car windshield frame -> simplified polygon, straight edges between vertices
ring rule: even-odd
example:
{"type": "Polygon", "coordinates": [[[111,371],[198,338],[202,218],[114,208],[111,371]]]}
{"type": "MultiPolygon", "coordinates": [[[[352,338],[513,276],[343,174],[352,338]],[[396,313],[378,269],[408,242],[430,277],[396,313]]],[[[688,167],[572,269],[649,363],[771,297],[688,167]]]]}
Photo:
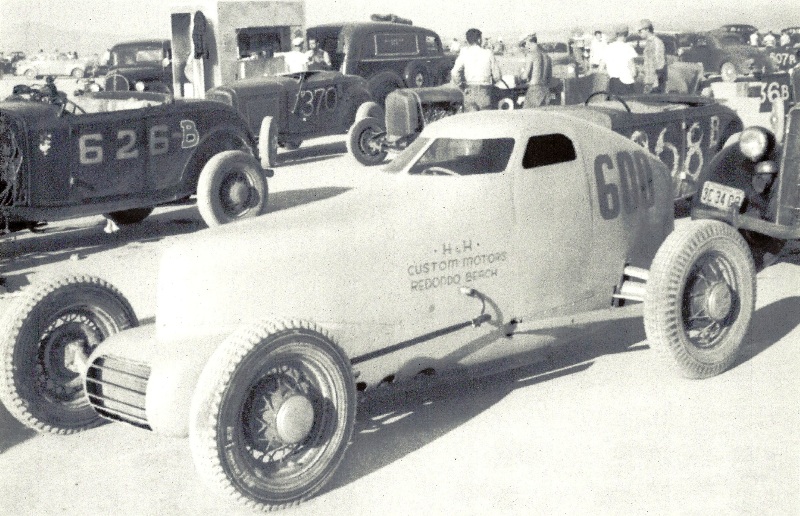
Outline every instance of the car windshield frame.
{"type": "Polygon", "coordinates": [[[506,171],[515,147],[515,137],[483,138],[460,138],[441,137],[429,139],[418,138],[388,166],[384,169],[388,172],[397,172],[404,170],[409,175],[455,175],[460,176],[494,174],[506,171]]]}

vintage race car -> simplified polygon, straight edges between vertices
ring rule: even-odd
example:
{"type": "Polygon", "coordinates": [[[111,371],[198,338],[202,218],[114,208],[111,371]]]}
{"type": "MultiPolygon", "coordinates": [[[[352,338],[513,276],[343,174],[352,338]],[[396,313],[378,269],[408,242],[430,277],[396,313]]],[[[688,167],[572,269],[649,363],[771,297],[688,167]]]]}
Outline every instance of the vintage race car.
{"type": "Polygon", "coordinates": [[[272,167],[279,146],[296,150],[304,140],[315,137],[346,133],[354,121],[359,107],[372,99],[363,78],[338,72],[317,70],[241,80],[209,90],[206,94],[207,99],[219,101],[229,105],[238,111],[254,133],[258,135],[267,161],[272,167]],[[265,117],[270,117],[273,124],[263,123],[265,117]]]}
{"type": "Polygon", "coordinates": [[[0,232],[35,228],[45,221],[103,214],[118,224],[137,223],[147,217],[156,205],[197,194],[198,208],[208,226],[261,214],[265,208],[267,197],[266,173],[257,159],[256,139],[236,111],[217,102],[175,100],[166,94],[131,92],[104,92],[88,94],[73,101],[50,82],[38,87],[16,86],[13,95],[0,104],[0,232]]]}
{"type": "Polygon", "coordinates": [[[664,351],[665,363],[692,378],[716,375],[734,364],[754,308],[755,271],[746,243],[734,229],[719,221],[692,221],[673,232],[673,194],[667,167],[632,141],[601,126],[559,111],[524,110],[512,112],[487,111],[446,118],[431,125],[381,173],[371,174],[359,188],[313,205],[186,236],[162,256],[155,322],[140,326],[121,292],[99,278],[76,275],[51,280],[23,292],[6,312],[0,344],[0,397],[11,413],[32,428],[66,434],[98,424],[98,415],[168,435],[187,436],[198,472],[215,490],[258,509],[291,506],[317,493],[333,475],[353,435],[358,393],[422,375],[482,373],[522,365],[536,349],[585,336],[600,322],[643,314],[649,345],[664,351]],[[85,371],[86,399],[81,396],[79,371],[85,371]]]}
{"type": "Polygon", "coordinates": [[[769,265],[780,252],[788,240],[797,240],[800,236],[800,127],[800,108],[794,107],[789,111],[784,134],[784,123],[779,124],[778,135],[761,126],[748,127],[740,134],[737,145],[729,145],[713,159],[700,176],[698,180],[699,191],[693,200],[692,216],[726,221],[741,232],[750,246],[757,268],[769,265]]]}
{"type": "MultiPolygon", "coordinates": [[[[703,166],[717,153],[732,135],[742,130],[742,122],[733,110],[707,97],[680,95],[638,95],[610,98],[606,92],[596,92],[588,97],[582,105],[562,106],[549,106],[541,109],[560,111],[601,124],[635,141],[658,157],[667,165],[673,178],[673,191],[676,199],[690,197],[696,190],[696,179],[703,166]]],[[[350,129],[348,137],[348,149],[359,162],[366,165],[378,164],[385,159],[389,150],[403,148],[415,139],[422,129],[431,121],[460,112],[463,104],[463,94],[455,87],[437,87],[395,91],[387,98],[385,119],[381,121],[379,109],[366,113],[350,129]]],[[[519,105],[508,97],[498,100],[498,108],[511,109],[519,105]]],[[[508,95],[524,95],[525,89],[495,89],[508,95]]]]}

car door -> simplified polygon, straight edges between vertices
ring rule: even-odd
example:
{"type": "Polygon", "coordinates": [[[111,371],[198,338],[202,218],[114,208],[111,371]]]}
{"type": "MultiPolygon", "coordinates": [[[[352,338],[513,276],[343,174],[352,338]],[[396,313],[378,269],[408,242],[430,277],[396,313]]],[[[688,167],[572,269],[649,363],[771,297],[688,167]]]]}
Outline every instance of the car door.
{"type": "Polygon", "coordinates": [[[341,81],[341,74],[333,72],[320,72],[310,74],[300,82],[294,95],[289,94],[287,99],[288,103],[286,133],[298,135],[313,135],[323,132],[330,132],[330,128],[339,125],[338,110],[345,106],[341,81]]]}
{"type": "Polygon", "coordinates": [[[582,157],[572,134],[554,130],[551,134],[531,135],[519,155],[514,183],[514,209],[516,222],[514,242],[516,303],[514,317],[526,321],[573,313],[596,302],[588,285],[587,277],[592,276],[590,259],[593,241],[590,191],[582,157]]]}
{"type": "Polygon", "coordinates": [[[70,117],[72,149],[70,183],[70,200],[74,202],[100,201],[118,195],[136,195],[145,189],[145,171],[147,148],[145,139],[143,110],[129,109],[129,110],[90,114],[83,114],[70,117]]]}

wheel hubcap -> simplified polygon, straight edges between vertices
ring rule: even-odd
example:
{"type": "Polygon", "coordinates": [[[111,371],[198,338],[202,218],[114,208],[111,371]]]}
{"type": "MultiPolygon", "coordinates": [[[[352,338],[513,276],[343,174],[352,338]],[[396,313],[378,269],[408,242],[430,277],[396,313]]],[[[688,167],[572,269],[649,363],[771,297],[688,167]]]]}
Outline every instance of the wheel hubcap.
{"type": "Polygon", "coordinates": [[[231,214],[238,214],[250,206],[251,188],[245,177],[239,173],[235,173],[228,176],[222,186],[223,196],[222,194],[225,211],[231,214]]]}
{"type": "Polygon", "coordinates": [[[71,313],[63,315],[50,324],[40,339],[37,369],[37,384],[40,390],[53,398],[69,403],[79,398],[82,387],[81,375],[87,362],[89,351],[103,340],[103,335],[96,323],[84,314],[71,313]]]}
{"type": "Polygon", "coordinates": [[[314,409],[311,403],[305,396],[299,395],[294,395],[283,402],[277,412],[276,423],[277,434],[282,441],[288,444],[294,444],[303,441],[308,435],[314,423],[314,409]]]}
{"type": "Polygon", "coordinates": [[[706,312],[710,318],[716,322],[723,322],[729,315],[733,306],[733,296],[731,290],[727,284],[723,283],[717,283],[711,287],[707,295],[706,306],[706,312]]]}

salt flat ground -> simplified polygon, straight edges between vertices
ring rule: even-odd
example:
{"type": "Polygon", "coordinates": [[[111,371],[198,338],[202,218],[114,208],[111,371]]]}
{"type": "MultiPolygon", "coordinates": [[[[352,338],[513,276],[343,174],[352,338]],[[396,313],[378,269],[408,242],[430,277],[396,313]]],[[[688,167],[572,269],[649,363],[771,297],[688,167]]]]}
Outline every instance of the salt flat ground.
{"type": "MultiPolygon", "coordinates": [[[[535,364],[485,378],[465,377],[455,382],[431,382],[409,392],[399,389],[367,400],[360,408],[356,432],[341,467],[320,496],[284,514],[729,514],[800,514],[800,393],[797,319],[800,312],[800,256],[790,251],[783,260],[758,275],[758,305],[742,358],[729,372],[705,381],[686,381],[663,369],[656,353],[648,347],[640,318],[601,326],[592,337],[544,352],[535,364]]],[[[161,514],[250,514],[247,510],[214,495],[197,478],[186,440],[166,438],[117,423],[68,437],[37,435],[23,428],[0,406],[0,514],[161,514]]],[[[193,204],[159,208],[144,223],[105,235],[101,216],[51,224],[43,234],[22,233],[0,241],[0,268],[13,292],[45,274],[75,270],[99,274],[116,284],[132,303],[141,320],[154,317],[156,267],[163,250],[181,236],[205,228],[193,204]]],[[[270,211],[300,208],[358,186],[366,174],[376,174],[346,155],[342,136],[306,142],[299,150],[280,153],[281,164],[270,184],[270,211]]],[[[0,295],[0,314],[11,298],[0,295]]]]}

